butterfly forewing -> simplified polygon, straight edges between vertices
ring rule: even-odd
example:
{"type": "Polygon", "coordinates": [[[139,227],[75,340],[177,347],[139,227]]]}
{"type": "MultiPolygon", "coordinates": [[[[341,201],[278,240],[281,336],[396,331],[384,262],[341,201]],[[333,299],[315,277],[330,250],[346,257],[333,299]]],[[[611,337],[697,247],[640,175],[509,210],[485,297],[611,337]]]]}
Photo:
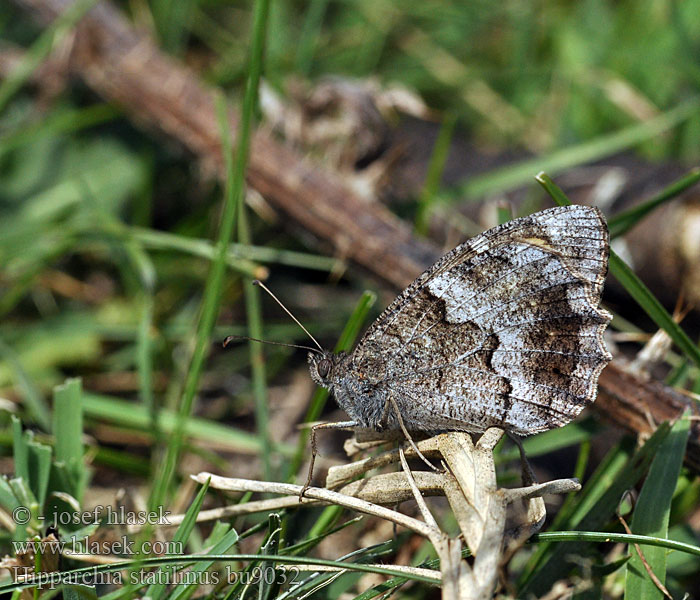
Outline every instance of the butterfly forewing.
{"type": "Polygon", "coordinates": [[[608,260],[608,230],[600,211],[591,207],[571,206],[546,210],[496,227],[453,249],[424,273],[385,310],[358,344],[349,361],[349,377],[372,383],[374,400],[392,395],[408,428],[428,430],[457,429],[480,431],[492,425],[520,434],[528,434],[566,424],[595,398],[598,374],[611,358],[601,337],[611,315],[598,307],[608,260]]]}

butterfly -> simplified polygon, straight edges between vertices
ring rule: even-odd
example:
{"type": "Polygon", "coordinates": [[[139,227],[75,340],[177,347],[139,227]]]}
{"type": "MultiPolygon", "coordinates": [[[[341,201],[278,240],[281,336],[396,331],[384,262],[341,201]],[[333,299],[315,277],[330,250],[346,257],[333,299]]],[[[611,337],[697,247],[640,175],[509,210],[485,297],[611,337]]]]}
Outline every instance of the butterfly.
{"type": "Polygon", "coordinates": [[[598,208],[574,205],[545,210],[503,224],[474,237],[443,256],[412,283],[380,314],[351,353],[309,352],[308,359],[311,377],[317,384],[330,390],[351,421],[321,426],[431,432],[452,431],[482,432],[495,426],[519,437],[566,425],[595,400],[599,373],[611,359],[602,335],[612,316],[599,305],[608,265],[609,235],[604,217],[598,208]]]}

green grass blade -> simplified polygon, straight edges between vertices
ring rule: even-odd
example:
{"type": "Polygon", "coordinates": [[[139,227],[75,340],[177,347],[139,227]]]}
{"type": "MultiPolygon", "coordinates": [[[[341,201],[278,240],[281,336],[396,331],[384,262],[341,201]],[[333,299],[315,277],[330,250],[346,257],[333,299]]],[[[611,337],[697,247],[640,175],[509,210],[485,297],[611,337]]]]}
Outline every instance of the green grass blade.
{"type": "MultiPolygon", "coordinates": [[[[186,512],[183,520],[178,527],[172,539],[173,544],[180,544],[184,547],[188,540],[196,524],[196,518],[200,511],[209,486],[208,479],[202,486],[198,493],[186,512]]],[[[154,600],[160,600],[166,588],[166,583],[154,583],[148,587],[146,595],[154,600]]],[[[162,567],[168,573],[170,581],[173,579],[172,575],[174,572],[171,566],[162,567]]]]}
{"type": "Polygon", "coordinates": [[[486,195],[505,191],[528,182],[533,172],[546,171],[553,173],[558,173],[568,168],[607,156],[636,145],[674,127],[697,114],[700,104],[700,97],[695,97],[658,116],[640,124],[636,124],[607,136],[600,136],[594,140],[555,152],[548,156],[535,158],[494,170],[484,175],[471,178],[465,183],[450,191],[450,197],[458,196],[462,198],[477,199],[486,195]]]}
{"type": "MultiPolygon", "coordinates": [[[[261,580],[259,584],[258,596],[259,600],[268,600],[278,597],[280,585],[280,579],[277,575],[277,571],[274,562],[268,562],[263,567],[261,575],[261,580]]],[[[268,535],[261,549],[261,553],[270,555],[278,553],[280,549],[282,529],[280,516],[276,513],[270,513],[268,516],[268,535]]]]}
{"type": "Polygon", "coordinates": [[[77,109],[55,110],[45,117],[33,123],[23,123],[11,132],[4,132],[0,144],[0,156],[19,147],[32,144],[44,138],[54,138],[66,133],[71,133],[86,129],[116,119],[121,113],[116,107],[106,104],[94,104],[88,107],[77,109]]]}
{"type": "Polygon", "coordinates": [[[90,450],[94,465],[100,465],[119,472],[127,476],[132,475],[138,476],[147,479],[151,479],[151,468],[150,463],[146,458],[110,448],[101,447],[95,448],[90,446],[90,450]]]}
{"type": "MultiPolygon", "coordinates": [[[[228,553],[231,547],[235,545],[238,540],[238,533],[233,529],[229,529],[212,547],[205,555],[219,555],[228,553]]],[[[191,597],[195,592],[199,591],[201,586],[195,582],[195,584],[183,585],[178,586],[169,597],[169,600],[182,600],[191,597]]],[[[188,573],[198,574],[202,573],[208,569],[215,563],[213,559],[208,561],[201,561],[188,569],[188,573]]],[[[201,581],[202,577],[194,577],[189,579],[196,582],[201,581]]]]}
{"type": "Polygon", "coordinates": [[[444,119],[432,152],[428,166],[425,181],[418,200],[418,208],[415,221],[415,232],[421,235],[427,235],[430,218],[431,207],[437,193],[446,163],[455,126],[457,120],[456,115],[448,113],[444,119]]]}
{"type": "MultiPolygon", "coordinates": [[[[587,441],[600,430],[600,426],[592,420],[583,420],[570,423],[561,428],[553,429],[534,436],[529,437],[523,440],[523,446],[528,457],[535,457],[550,453],[560,449],[587,441]]],[[[516,447],[501,451],[496,456],[496,465],[501,464],[519,459],[519,451],[516,447]]]]}
{"type": "MultiPolygon", "coordinates": [[[[566,522],[568,516],[572,514],[575,506],[579,503],[578,493],[574,492],[570,492],[566,497],[550,526],[550,530],[556,530],[561,528],[561,523],[566,522]]],[[[577,459],[573,474],[573,477],[579,481],[584,481],[585,474],[589,459],[592,445],[590,438],[581,442],[577,459]]]]}
{"type": "MultiPolygon", "coordinates": [[[[331,586],[326,592],[326,598],[338,598],[349,592],[349,588],[357,582],[359,574],[350,574],[330,573],[321,571],[313,574],[302,581],[298,581],[296,586],[280,596],[280,600],[289,600],[293,598],[303,598],[326,587],[331,586]],[[345,582],[336,582],[341,577],[345,578],[345,582]]],[[[341,562],[352,562],[356,564],[382,563],[388,555],[394,554],[399,546],[398,539],[360,548],[344,555],[337,560],[341,562]]],[[[438,566],[432,564],[430,568],[438,566]]]]}
{"type": "MultiPolygon", "coordinates": [[[[257,104],[258,88],[263,58],[263,46],[266,35],[269,10],[269,0],[258,0],[255,4],[255,17],[249,79],[247,83],[242,119],[246,121],[246,125],[242,127],[241,137],[234,167],[230,138],[230,126],[225,105],[220,102],[218,114],[228,181],[232,182],[227,191],[232,200],[237,194],[238,220],[238,237],[240,242],[250,246],[251,236],[243,194],[243,179],[247,163],[248,141],[257,104]],[[240,189],[235,188],[240,183],[240,189]]],[[[252,372],[252,387],[255,406],[256,428],[258,436],[261,441],[261,454],[264,478],[268,480],[272,479],[271,455],[272,451],[272,442],[270,435],[266,369],[262,345],[258,342],[249,341],[249,350],[252,372]]],[[[256,339],[263,339],[262,310],[259,288],[245,282],[243,287],[249,336],[256,339]]]]}
{"type": "Polygon", "coordinates": [[[678,323],[675,322],[671,316],[647,287],[622,259],[611,249],[610,256],[610,271],[618,280],[632,297],[657,325],[666,332],[673,341],[695,365],[700,366],[700,349],[692,341],[678,323]]]}
{"type": "Polygon", "coordinates": [[[82,399],[82,386],[79,379],[68,379],[64,384],[56,386],[54,390],[54,419],[53,428],[56,440],[54,452],[57,460],[67,464],[83,462],[83,422],[82,399]]]}
{"type": "Polygon", "coordinates": [[[539,171],[535,177],[535,179],[545,190],[559,206],[569,206],[573,204],[571,202],[561,189],[551,178],[548,174],[543,171],[539,171]]]}
{"type": "Polygon", "coordinates": [[[327,10],[328,0],[312,0],[306,5],[308,6],[297,45],[296,60],[297,69],[300,75],[307,76],[310,74],[316,46],[320,38],[321,28],[324,16],[327,10]]]}
{"type": "Polygon", "coordinates": [[[663,538],[635,534],[599,532],[595,531],[561,531],[536,534],[529,539],[532,544],[544,541],[551,542],[578,541],[578,542],[617,543],[632,544],[636,543],[642,545],[662,548],[677,551],[696,556],[700,556],[700,546],[663,538]]]}
{"type": "Polygon", "coordinates": [[[0,506],[8,512],[11,512],[19,506],[19,501],[16,497],[10,484],[5,477],[0,477],[0,506]]]}
{"type": "MultiPolygon", "coordinates": [[[[217,244],[217,255],[212,264],[207,280],[198,325],[194,350],[186,377],[178,414],[177,426],[169,440],[166,456],[152,491],[150,506],[156,507],[164,503],[173,479],[178,458],[182,447],[186,422],[191,414],[196,393],[210,345],[210,337],[218,314],[226,263],[226,254],[232,239],[239,203],[242,202],[250,147],[250,139],[262,66],[266,19],[269,8],[269,0],[260,0],[255,3],[255,12],[249,71],[240,124],[233,181],[228,180],[223,211],[217,244]]],[[[217,108],[219,113],[227,113],[224,101],[218,97],[217,108]]],[[[222,145],[227,141],[222,138],[222,145]]]]}
{"type": "MultiPolygon", "coordinates": [[[[131,227],[118,223],[106,227],[103,223],[96,226],[102,233],[124,239],[132,239],[147,248],[161,250],[167,250],[181,252],[213,261],[218,255],[217,248],[209,240],[197,239],[175,234],[138,227],[131,227]]],[[[256,254],[255,250],[248,251],[248,246],[238,252],[240,245],[232,244],[231,249],[226,255],[226,265],[231,269],[242,274],[255,278],[266,278],[268,274],[266,269],[255,263],[243,254],[256,254]]],[[[259,253],[269,257],[275,254],[270,252],[267,253],[263,251],[259,253]]],[[[94,232],[94,226],[90,230],[94,232]]]]}
{"type": "Polygon", "coordinates": [[[23,398],[24,403],[29,416],[47,432],[51,432],[51,423],[50,410],[41,393],[25,370],[15,352],[11,347],[0,340],[0,356],[12,371],[15,382],[23,398]]]}
{"type": "Polygon", "coordinates": [[[567,529],[578,527],[588,514],[591,514],[595,507],[601,500],[607,491],[623,473],[628,464],[632,462],[634,455],[634,445],[630,437],[621,441],[606,457],[593,474],[581,493],[577,494],[576,501],[569,513],[562,512],[563,519],[556,525],[560,528],[567,529]]]}
{"type": "MultiPolygon", "coordinates": [[[[252,373],[252,388],[255,405],[255,418],[257,434],[261,442],[262,474],[267,481],[273,479],[271,457],[273,446],[270,436],[267,382],[264,353],[262,344],[251,339],[248,343],[252,373]]],[[[249,337],[259,340],[264,338],[261,300],[259,287],[246,280],[243,284],[249,337]]],[[[250,229],[248,225],[245,203],[241,202],[239,206],[239,239],[242,244],[250,245],[251,239],[250,229]]]]}
{"type": "MultiPolygon", "coordinates": [[[[232,243],[229,248],[227,259],[228,266],[247,276],[258,279],[264,279],[268,276],[266,269],[252,261],[278,264],[323,271],[331,271],[337,267],[339,263],[338,259],[314,254],[267,247],[253,246],[237,243],[232,243]]],[[[146,247],[154,249],[179,251],[209,259],[215,257],[215,247],[207,240],[197,239],[171,233],[139,227],[127,227],[127,232],[146,247]]]]}
{"type": "MultiPolygon", "coordinates": [[[[630,438],[624,438],[620,443],[610,450],[583,488],[581,492],[574,496],[569,496],[568,501],[561,507],[549,528],[549,531],[574,528],[600,499],[632,457],[634,450],[634,446],[630,438]]],[[[530,559],[520,578],[521,582],[527,581],[540,566],[545,559],[551,556],[552,549],[551,545],[545,543],[539,545],[534,554],[530,559]]]]}
{"type": "MultiPolygon", "coordinates": [[[[673,341],[696,365],[700,367],[700,349],[688,336],[641,280],[612,249],[610,249],[609,266],[610,271],[630,295],[655,323],[668,334],[673,341]]],[[[549,176],[540,172],[535,178],[561,207],[571,204],[563,192],[552,180],[549,176]]]]}
{"type": "Polygon", "coordinates": [[[611,238],[622,236],[639,222],[643,218],[648,214],[661,205],[676,197],[700,181],[700,168],[695,168],[682,178],[668,186],[653,198],[643,203],[617,214],[609,219],[608,224],[610,232],[611,238]]]}
{"type": "MultiPolygon", "coordinates": [[[[261,454],[264,479],[272,480],[271,453],[274,446],[270,437],[267,380],[264,355],[262,346],[259,342],[249,341],[249,348],[252,373],[252,388],[255,405],[255,418],[257,435],[261,441],[261,454]]],[[[244,292],[249,336],[259,340],[264,337],[262,321],[262,309],[260,297],[260,288],[251,284],[244,283],[244,292]]]]}
{"type": "MultiPolygon", "coordinates": [[[[228,117],[225,105],[220,103],[218,112],[227,167],[227,179],[233,183],[229,188],[230,200],[238,206],[238,228],[239,242],[250,246],[250,231],[248,226],[244,197],[244,178],[248,159],[250,134],[257,104],[258,89],[262,68],[265,42],[269,12],[269,0],[256,0],[254,10],[253,34],[249,75],[244,99],[240,137],[235,166],[230,146],[228,117]]],[[[262,447],[263,476],[267,479],[272,478],[271,467],[272,442],[270,438],[266,371],[262,347],[259,343],[250,341],[249,346],[252,367],[253,391],[255,402],[256,428],[262,447]]],[[[262,323],[262,311],[259,288],[251,285],[244,285],[244,292],[249,331],[249,335],[258,339],[264,337],[262,323]]]]}
{"type": "Polygon", "coordinates": [[[157,409],[153,394],[153,342],[152,335],[154,312],[154,299],[152,289],[146,289],[140,295],[141,299],[140,316],[137,333],[136,360],[139,377],[139,393],[141,402],[146,406],[151,416],[152,425],[155,431],[158,427],[157,418],[157,409]]]}
{"type": "Polygon", "coordinates": [[[75,487],[70,490],[65,490],[79,500],[82,496],[82,485],[84,481],[83,458],[84,451],[83,440],[82,386],[80,379],[68,379],[64,384],[57,386],[54,390],[54,408],[53,415],[54,419],[53,428],[55,439],[54,453],[56,461],[64,463],[75,487]]]}
{"type": "MultiPolygon", "coordinates": [[[[151,425],[151,416],[146,406],[117,398],[85,392],[83,399],[83,408],[86,417],[97,421],[138,430],[153,436],[154,432],[151,425]]],[[[189,437],[210,443],[234,453],[255,454],[261,450],[260,440],[254,435],[217,422],[197,417],[188,418],[184,433],[189,437]]],[[[165,409],[160,411],[159,422],[162,432],[171,435],[176,426],[177,414],[165,409]]],[[[276,449],[286,456],[291,456],[293,452],[291,446],[280,444],[276,449]]]]}
{"type": "Polygon", "coordinates": [[[50,477],[53,455],[52,448],[44,444],[38,442],[30,437],[27,437],[28,462],[29,466],[29,478],[28,483],[39,505],[43,507],[49,489],[50,477]]]}
{"type": "Polygon", "coordinates": [[[96,4],[98,0],[78,0],[67,8],[39,37],[26,52],[22,61],[13,72],[8,75],[0,85],[0,113],[4,110],[8,103],[28,80],[41,63],[64,38],[87,11],[96,4]]]}
{"type": "MultiPolygon", "coordinates": [[[[663,539],[668,537],[668,527],[672,498],[675,491],[683,460],[690,427],[689,413],[677,420],[668,436],[661,445],[653,461],[635,507],[630,529],[635,533],[663,539]]],[[[663,599],[663,594],[651,579],[635,549],[632,545],[629,550],[633,556],[627,565],[625,591],[625,600],[640,600],[663,599]]],[[[664,585],[666,577],[666,549],[662,547],[646,548],[644,554],[646,562],[660,582],[664,585]]]]}
{"type": "MultiPolygon", "coordinates": [[[[624,466],[610,483],[598,500],[592,503],[586,513],[571,518],[568,526],[577,527],[583,530],[594,531],[602,529],[615,513],[623,493],[638,482],[644,474],[671,429],[667,422],[659,426],[643,447],[638,450],[630,461],[626,461],[624,466]]],[[[547,592],[556,581],[565,578],[574,565],[566,559],[569,554],[581,555],[582,549],[581,544],[573,543],[548,550],[544,559],[539,561],[535,569],[531,570],[524,586],[519,590],[522,596],[534,595],[538,597],[547,592]]]]}
{"type": "Polygon", "coordinates": [[[358,516],[324,531],[319,536],[311,537],[295,544],[288,546],[281,550],[281,553],[288,555],[308,554],[310,550],[329,536],[346,528],[358,522],[364,518],[364,516],[358,516]]]}
{"type": "Polygon", "coordinates": [[[13,456],[15,477],[22,479],[29,483],[29,460],[28,441],[22,430],[22,424],[20,419],[12,414],[11,419],[13,439],[13,456]]]}

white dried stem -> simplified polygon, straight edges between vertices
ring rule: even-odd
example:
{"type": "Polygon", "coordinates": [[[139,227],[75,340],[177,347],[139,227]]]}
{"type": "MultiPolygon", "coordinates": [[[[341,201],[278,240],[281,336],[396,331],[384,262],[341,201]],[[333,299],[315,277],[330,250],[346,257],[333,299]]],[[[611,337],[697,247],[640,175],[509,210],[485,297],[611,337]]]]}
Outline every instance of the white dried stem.
{"type": "MultiPolygon", "coordinates": [[[[376,475],[370,478],[355,481],[346,485],[339,490],[342,494],[359,498],[376,504],[393,505],[408,500],[414,496],[404,473],[391,473],[376,475]]],[[[431,496],[444,495],[444,479],[443,474],[425,471],[420,471],[413,473],[417,487],[423,495],[431,496]]]]}
{"type": "MultiPolygon", "coordinates": [[[[345,483],[354,479],[372,469],[383,467],[395,463],[399,461],[398,449],[393,449],[382,453],[374,457],[370,457],[345,465],[337,465],[329,468],[325,486],[330,489],[334,489],[345,483]]],[[[440,453],[435,437],[417,442],[416,445],[422,454],[429,458],[435,458],[439,457],[440,453]]],[[[407,458],[414,458],[416,454],[412,447],[405,450],[407,458]]]]}
{"type": "MultiPolygon", "coordinates": [[[[450,432],[417,443],[421,453],[435,456],[440,454],[450,469],[446,472],[410,471],[405,457],[417,455],[413,449],[391,451],[330,470],[328,484],[336,487],[346,483],[339,492],[323,488],[306,488],[303,504],[322,502],[335,504],[391,521],[422,535],[431,541],[440,560],[443,599],[480,600],[491,597],[497,584],[499,568],[509,538],[523,539],[538,530],[546,516],[542,494],[559,494],[581,489],[576,480],[558,480],[541,484],[534,483],[534,476],[525,456],[521,451],[523,487],[501,490],[497,486],[493,449],[503,435],[503,431],[493,428],[486,431],[475,444],[470,434],[465,432],[450,432]],[[462,544],[459,538],[451,539],[440,529],[425,502],[424,495],[446,495],[458,522],[464,539],[474,555],[473,567],[461,558],[462,544]],[[405,501],[412,497],[416,500],[425,522],[412,518],[379,505],[405,501]],[[401,461],[404,472],[377,475],[363,480],[347,482],[371,469],[390,464],[401,461]],[[524,504],[516,527],[506,530],[506,518],[509,504],[524,504]]],[[[289,484],[225,478],[200,472],[194,479],[203,484],[209,477],[211,487],[230,491],[286,494],[283,498],[253,502],[224,509],[228,515],[298,505],[301,486],[289,484]]],[[[509,551],[517,546],[510,544],[509,551]]]]}
{"type": "Polygon", "coordinates": [[[519,500],[530,500],[540,498],[544,495],[553,494],[564,494],[581,490],[581,485],[576,479],[561,479],[547,482],[540,484],[536,484],[521,488],[503,489],[501,492],[509,503],[519,500]]]}
{"type": "MultiPolygon", "coordinates": [[[[304,492],[303,502],[306,502],[306,498],[318,500],[326,503],[338,505],[385,519],[412,530],[427,538],[433,533],[425,523],[397,512],[372,503],[323,488],[309,487],[304,492]]],[[[302,486],[291,484],[222,477],[207,472],[203,472],[191,477],[196,481],[202,484],[209,479],[211,488],[229,491],[270,493],[300,496],[302,486]]]]}
{"type": "Polygon", "coordinates": [[[416,484],[414,476],[409,467],[404,453],[403,448],[399,448],[399,455],[404,472],[409,486],[424,520],[429,527],[439,533],[441,532],[439,527],[432,514],[428,508],[422,495],[416,484]]]}
{"type": "MultiPolygon", "coordinates": [[[[298,495],[249,502],[212,509],[200,511],[196,518],[196,522],[204,522],[260,512],[269,512],[298,506],[299,500],[298,495]]],[[[168,516],[167,522],[162,524],[165,526],[179,526],[185,518],[184,514],[168,516]]],[[[308,504],[317,504],[319,501],[309,501],[308,504]]]]}
{"type": "Polygon", "coordinates": [[[443,456],[451,471],[458,483],[466,502],[472,508],[460,519],[460,526],[468,546],[474,555],[481,544],[481,539],[489,513],[494,493],[497,489],[495,473],[495,467],[488,468],[493,466],[493,458],[491,452],[475,447],[470,435],[465,433],[438,435],[438,442],[443,456]]]}

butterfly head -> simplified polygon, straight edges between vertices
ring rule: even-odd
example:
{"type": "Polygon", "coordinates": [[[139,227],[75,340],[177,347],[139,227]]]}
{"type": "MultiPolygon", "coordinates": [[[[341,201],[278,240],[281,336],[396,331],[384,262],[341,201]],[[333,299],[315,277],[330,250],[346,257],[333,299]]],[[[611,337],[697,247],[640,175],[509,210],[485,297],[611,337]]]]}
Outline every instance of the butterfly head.
{"type": "Polygon", "coordinates": [[[308,357],[309,367],[312,380],[318,385],[328,388],[332,387],[335,382],[336,367],[344,354],[333,354],[330,352],[325,351],[321,353],[317,352],[309,352],[308,357]]]}

